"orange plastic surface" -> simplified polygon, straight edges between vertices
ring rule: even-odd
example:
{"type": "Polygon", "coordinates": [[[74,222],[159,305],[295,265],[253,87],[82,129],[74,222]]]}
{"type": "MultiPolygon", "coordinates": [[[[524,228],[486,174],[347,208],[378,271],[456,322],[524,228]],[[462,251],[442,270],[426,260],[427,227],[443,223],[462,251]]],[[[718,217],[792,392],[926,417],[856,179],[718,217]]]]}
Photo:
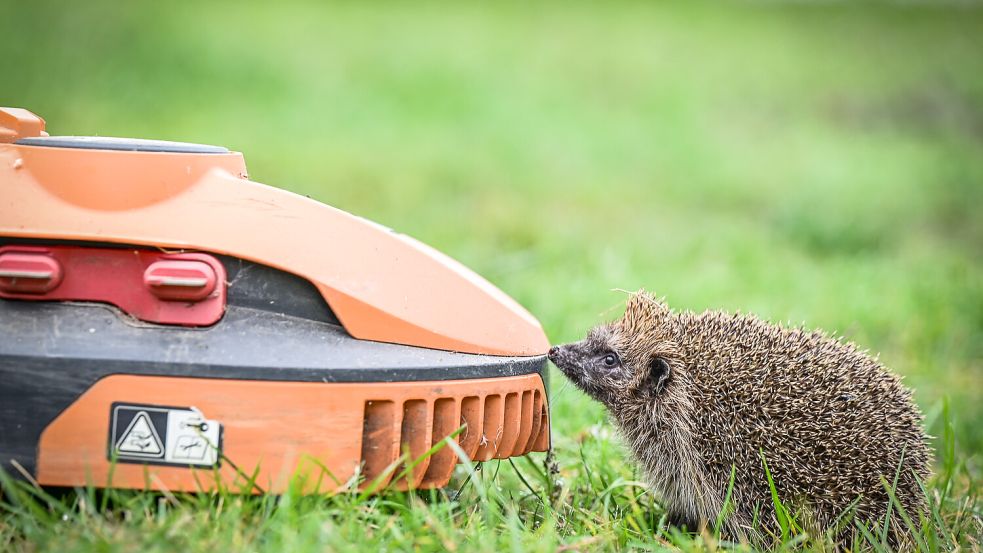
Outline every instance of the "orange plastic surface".
{"type": "Polygon", "coordinates": [[[43,119],[29,111],[21,108],[10,108],[0,107],[0,143],[8,143],[13,142],[21,138],[43,136],[48,134],[44,132],[45,122],[43,119]]]}
{"type": "Polygon", "coordinates": [[[0,236],[124,243],[225,254],[271,266],[301,276],[315,284],[348,332],[356,338],[472,353],[521,356],[542,355],[549,346],[539,322],[522,307],[484,279],[448,257],[404,235],[332,207],[292,193],[247,180],[242,154],[195,154],[93,150],[0,144],[0,236]]]}
{"type": "Polygon", "coordinates": [[[460,456],[448,445],[410,469],[404,469],[406,459],[417,459],[464,425],[466,429],[454,438],[469,459],[486,460],[547,450],[550,443],[547,397],[539,374],[514,377],[428,382],[370,383],[269,382],[125,375],[112,375],[97,382],[62,413],[42,433],[38,449],[37,480],[41,485],[110,487],[180,491],[208,491],[220,484],[231,491],[283,493],[293,477],[301,477],[305,492],[327,492],[353,487],[380,489],[388,485],[399,489],[440,487],[446,485],[460,456]],[[123,463],[111,464],[107,457],[111,406],[114,402],[196,408],[206,417],[223,425],[222,454],[226,457],[218,469],[209,469],[123,463]],[[247,486],[245,475],[254,476],[258,488],[247,486]]]}

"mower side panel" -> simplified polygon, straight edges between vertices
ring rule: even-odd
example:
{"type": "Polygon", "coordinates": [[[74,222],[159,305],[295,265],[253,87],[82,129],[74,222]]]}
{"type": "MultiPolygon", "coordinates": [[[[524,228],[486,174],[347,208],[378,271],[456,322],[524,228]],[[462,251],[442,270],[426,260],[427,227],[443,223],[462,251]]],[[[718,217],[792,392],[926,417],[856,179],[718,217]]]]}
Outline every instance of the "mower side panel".
{"type": "Polygon", "coordinates": [[[404,470],[404,461],[418,458],[446,438],[455,439],[469,457],[480,461],[546,450],[550,441],[545,389],[538,373],[513,377],[433,382],[363,383],[268,382],[197,378],[114,375],[99,380],[46,427],[39,440],[36,479],[40,484],[54,486],[98,486],[179,491],[213,490],[219,487],[241,492],[282,492],[295,480],[305,492],[328,492],[352,486],[375,489],[389,484],[398,489],[439,487],[447,484],[458,458],[452,447],[444,447],[411,469],[404,470]],[[221,461],[217,468],[195,468],[114,462],[110,460],[112,407],[119,402],[138,405],[192,407],[223,426],[221,461]]]}

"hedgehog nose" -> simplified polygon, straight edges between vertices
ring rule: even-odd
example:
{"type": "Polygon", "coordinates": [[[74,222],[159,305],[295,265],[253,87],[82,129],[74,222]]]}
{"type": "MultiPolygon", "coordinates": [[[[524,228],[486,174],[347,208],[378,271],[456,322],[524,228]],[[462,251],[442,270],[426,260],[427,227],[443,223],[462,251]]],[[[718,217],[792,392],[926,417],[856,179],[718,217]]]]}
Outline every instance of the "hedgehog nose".
{"type": "Polygon", "coordinates": [[[548,353],[548,357],[552,360],[556,356],[559,351],[559,347],[558,346],[554,346],[549,349],[548,353]]]}

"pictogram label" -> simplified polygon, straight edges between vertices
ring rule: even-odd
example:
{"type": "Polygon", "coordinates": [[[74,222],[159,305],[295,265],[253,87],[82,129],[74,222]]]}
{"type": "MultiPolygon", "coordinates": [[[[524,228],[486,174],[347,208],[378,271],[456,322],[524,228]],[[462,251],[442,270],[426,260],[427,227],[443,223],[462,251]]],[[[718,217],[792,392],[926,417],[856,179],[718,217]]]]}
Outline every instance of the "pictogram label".
{"type": "Polygon", "coordinates": [[[218,421],[207,419],[197,408],[113,403],[110,414],[109,459],[120,462],[209,467],[218,466],[221,452],[222,426],[218,421]]]}
{"type": "Polygon", "coordinates": [[[145,411],[138,411],[123,432],[116,444],[116,449],[119,453],[146,458],[159,458],[164,456],[164,444],[151,421],[149,414],[145,411]]]}

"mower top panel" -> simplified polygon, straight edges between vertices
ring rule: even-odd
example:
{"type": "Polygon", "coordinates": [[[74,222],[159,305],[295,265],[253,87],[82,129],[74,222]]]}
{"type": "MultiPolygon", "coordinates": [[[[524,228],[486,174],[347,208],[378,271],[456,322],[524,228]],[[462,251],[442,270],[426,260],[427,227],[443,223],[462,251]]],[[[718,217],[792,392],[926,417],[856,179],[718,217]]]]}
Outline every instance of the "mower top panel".
{"type": "Polygon", "coordinates": [[[0,237],[122,244],[179,250],[196,250],[251,261],[299,276],[314,285],[348,333],[355,338],[464,353],[504,356],[541,356],[548,350],[548,341],[539,322],[514,300],[461,264],[410,237],[306,197],[248,180],[244,159],[239,152],[174,151],[176,147],[147,150],[154,141],[132,149],[95,149],[79,145],[121,145],[135,143],[119,139],[46,137],[43,120],[24,110],[0,109],[0,237]]]}

